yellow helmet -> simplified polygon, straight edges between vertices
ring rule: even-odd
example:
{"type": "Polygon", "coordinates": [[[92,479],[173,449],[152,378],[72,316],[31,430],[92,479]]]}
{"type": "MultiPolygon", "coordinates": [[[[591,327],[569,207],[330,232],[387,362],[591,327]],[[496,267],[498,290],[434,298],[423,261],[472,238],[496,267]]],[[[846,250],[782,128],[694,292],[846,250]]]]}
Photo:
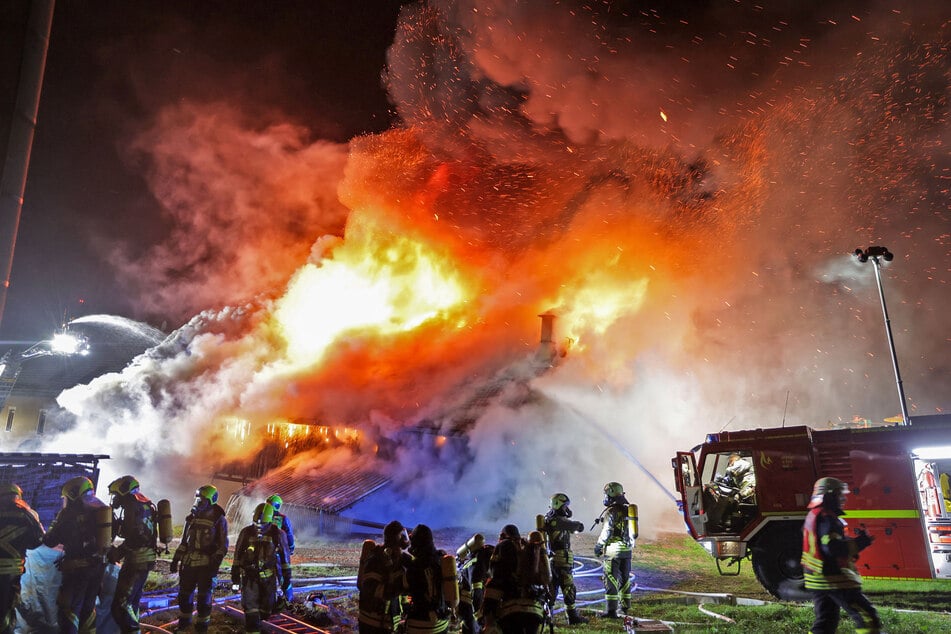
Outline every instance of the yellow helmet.
{"type": "Polygon", "coordinates": [[[279,511],[283,503],[282,497],[277,494],[273,494],[266,498],[266,502],[272,505],[275,511],[279,511]]]}
{"type": "Polygon", "coordinates": [[[78,476],[71,479],[64,484],[60,495],[70,501],[76,501],[86,493],[94,490],[94,486],[92,482],[88,477],[82,476],[78,476]]]}
{"type": "Polygon", "coordinates": [[[0,485],[0,495],[11,495],[22,498],[23,492],[21,488],[16,484],[11,482],[0,485]]]}
{"type": "Polygon", "coordinates": [[[115,480],[109,484],[108,490],[111,495],[116,495],[123,496],[134,492],[140,487],[139,483],[132,475],[125,475],[115,480]]]}
{"type": "Polygon", "coordinates": [[[556,511],[570,504],[570,499],[566,494],[562,493],[556,493],[551,497],[550,502],[550,508],[556,511]]]}
{"type": "Polygon", "coordinates": [[[195,494],[196,498],[196,502],[202,499],[206,500],[211,504],[215,504],[218,499],[218,491],[216,487],[212,485],[205,485],[197,489],[195,494]]]}
{"type": "Polygon", "coordinates": [[[274,507],[268,502],[257,504],[253,514],[253,522],[263,525],[271,524],[273,520],[274,507]]]}

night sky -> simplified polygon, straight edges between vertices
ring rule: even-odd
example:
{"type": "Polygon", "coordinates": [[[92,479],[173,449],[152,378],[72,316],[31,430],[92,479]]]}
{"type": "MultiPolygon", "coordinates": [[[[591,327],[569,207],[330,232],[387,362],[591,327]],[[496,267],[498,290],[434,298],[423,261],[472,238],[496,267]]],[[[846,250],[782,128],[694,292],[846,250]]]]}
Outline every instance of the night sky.
{"type": "MultiPolygon", "coordinates": [[[[235,103],[250,121],[288,120],[307,127],[312,138],[343,142],[355,135],[387,129],[395,118],[381,81],[386,49],[392,41],[400,4],[390,0],[359,3],[315,0],[271,2],[249,2],[172,0],[148,2],[60,0],[56,5],[36,131],[7,306],[0,331],[1,338],[34,340],[45,337],[65,319],[95,313],[112,313],[146,320],[169,331],[187,317],[179,307],[144,309],[137,299],[150,293],[118,277],[106,254],[119,243],[136,252],[160,242],[170,234],[170,220],[145,182],[141,157],[129,154],[128,144],[164,107],[182,101],[235,103]]],[[[16,34],[14,21],[28,2],[6,8],[4,32],[16,34]]]]}

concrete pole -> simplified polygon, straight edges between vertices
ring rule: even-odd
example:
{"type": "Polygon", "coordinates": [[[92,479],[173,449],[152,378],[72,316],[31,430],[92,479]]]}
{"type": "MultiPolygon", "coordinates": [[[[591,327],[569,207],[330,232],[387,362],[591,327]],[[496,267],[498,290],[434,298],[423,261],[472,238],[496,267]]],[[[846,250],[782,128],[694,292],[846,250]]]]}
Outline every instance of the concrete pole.
{"type": "Polygon", "coordinates": [[[0,324],[3,317],[12,268],[14,250],[19,224],[37,116],[49,41],[55,0],[33,0],[28,21],[17,94],[0,182],[0,268],[0,324]]]}

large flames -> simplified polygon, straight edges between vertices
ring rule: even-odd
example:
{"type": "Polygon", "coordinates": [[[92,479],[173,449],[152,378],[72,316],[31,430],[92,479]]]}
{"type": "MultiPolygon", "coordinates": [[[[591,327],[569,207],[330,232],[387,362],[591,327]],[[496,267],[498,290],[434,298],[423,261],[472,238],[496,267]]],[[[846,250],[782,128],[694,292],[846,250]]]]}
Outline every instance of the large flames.
{"type": "Polygon", "coordinates": [[[457,264],[409,226],[395,228],[384,224],[367,209],[350,215],[345,242],[333,250],[332,257],[305,266],[296,272],[285,294],[276,304],[274,318],[287,346],[287,354],[295,367],[310,367],[320,362],[328,346],[349,334],[366,334],[381,337],[414,330],[422,324],[438,319],[451,328],[462,328],[465,323],[459,316],[459,307],[472,298],[473,290],[457,264]]]}

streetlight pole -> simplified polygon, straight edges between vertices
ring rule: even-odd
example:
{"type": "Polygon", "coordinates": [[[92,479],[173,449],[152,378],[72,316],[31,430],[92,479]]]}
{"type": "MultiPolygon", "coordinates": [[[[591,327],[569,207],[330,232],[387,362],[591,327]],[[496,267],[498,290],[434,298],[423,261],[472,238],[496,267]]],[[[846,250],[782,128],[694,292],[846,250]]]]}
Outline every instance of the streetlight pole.
{"type": "Polygon", "coordinates": [[[883,312],[885,326],[900,402],[902,418],[902,425],[909,425],[910,421],[900,372],[885,299],[881,275],[881,259],[887,262],[892,260],[894,256],[886,247],[878,246],[871,246],[864,250],[856,249],[854,254],[861,263],[871,261],[873,265],[883,312]]]}

